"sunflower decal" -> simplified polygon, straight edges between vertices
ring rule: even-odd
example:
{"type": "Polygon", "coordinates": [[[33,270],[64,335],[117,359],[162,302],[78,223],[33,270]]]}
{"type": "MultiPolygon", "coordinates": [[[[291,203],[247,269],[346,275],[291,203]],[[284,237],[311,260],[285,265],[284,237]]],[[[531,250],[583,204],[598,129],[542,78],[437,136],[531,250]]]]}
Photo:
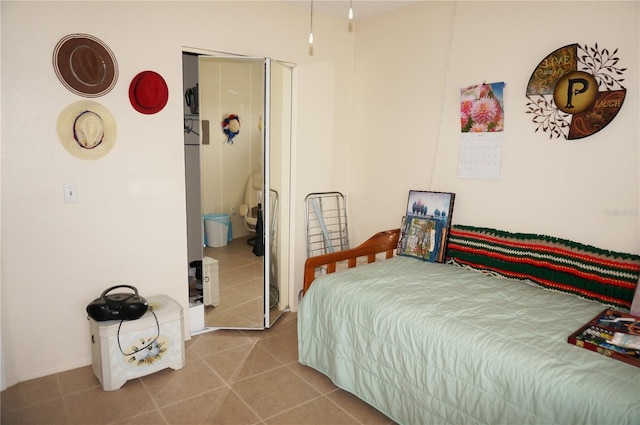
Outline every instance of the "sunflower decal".
{"type": "Polygon", "coordinates": [[[142,338],[139,340],[139,344],[134,344],[128,349],[133,353],[128,356],[128,363],[138,366],[149,366],[154,364],[161,359],[168,349],[168,343],[162,336],[157,338],[142,338]]]}

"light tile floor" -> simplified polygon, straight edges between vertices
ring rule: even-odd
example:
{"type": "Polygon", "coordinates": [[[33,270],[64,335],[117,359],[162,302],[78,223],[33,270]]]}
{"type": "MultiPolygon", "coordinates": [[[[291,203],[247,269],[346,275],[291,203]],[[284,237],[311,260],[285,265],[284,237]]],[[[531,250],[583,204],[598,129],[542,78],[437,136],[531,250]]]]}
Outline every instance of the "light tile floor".
{"type": "Polygon", "coordinates": [[[186,366],[180,370],[166,369],[145,377],[130,380],[118,391],[104,392],[89,366],[17,384],[1,393],[1,425],[21,424],[119,424],[152,425],[171,424],[261,424],[266,425],[289,424],[301,425],[366,424],[394,424],[391,420],[353,395],[338,388],[326,377],[312,369],[297,363],[297,322],[295,313],[286,313],[273,327],[264,331],[240,331],[222,330],[194,336],[186,345],[186,366]]]}
{"type": "Polygon", "coordinates": [[[208,247],[204,248],[204,255],[218,260],[219,272],[219,287],[220,303],[217,307],[205,306],[205,325],[211,327],[262,328],[264,317],[264,302],[263,298],[264,290],[264,256],[255,256],[252,251],[254,246],[247,244],[248,237],[242,237],[229,242],[225,246],[216,248],[208,247]]]}

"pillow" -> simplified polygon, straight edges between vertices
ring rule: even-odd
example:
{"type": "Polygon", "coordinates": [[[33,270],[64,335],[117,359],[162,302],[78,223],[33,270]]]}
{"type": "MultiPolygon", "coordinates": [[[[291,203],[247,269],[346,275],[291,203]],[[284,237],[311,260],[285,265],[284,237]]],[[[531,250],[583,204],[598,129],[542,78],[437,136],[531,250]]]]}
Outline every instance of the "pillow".
{"type": "Polygon", "coordinates": [[[631,307],[640,273],[640,256],[636,255],[604,250],[571,241],[543,235],[512,233],[493,229],[460,225],[455,225],[451,228],[447,253],[447,259],[454,263],[475,269],[493,272],[510,279],[532,282],[546,288],[572,294],[611,306],[627,309],[631,307]]]}

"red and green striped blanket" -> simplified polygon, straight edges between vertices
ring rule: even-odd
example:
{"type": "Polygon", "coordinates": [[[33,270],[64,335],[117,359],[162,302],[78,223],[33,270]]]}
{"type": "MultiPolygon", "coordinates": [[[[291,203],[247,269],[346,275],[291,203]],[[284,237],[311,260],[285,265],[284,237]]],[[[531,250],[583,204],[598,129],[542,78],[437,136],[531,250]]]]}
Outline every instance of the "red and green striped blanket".
{"type": "Polygon", "coordinates": [[[482,271],[494,273],[506,278],[535,283],[546,288],[576,295],[584,298],[598,301],[606,305],[629,310],[640,273],[640,256],[631,254],[604,250],[575,242],[544,235],[513,233],[493,229],[459,225],[455,225],[451,227],[447,251],[447,260],[455,264],[482,271]]]}

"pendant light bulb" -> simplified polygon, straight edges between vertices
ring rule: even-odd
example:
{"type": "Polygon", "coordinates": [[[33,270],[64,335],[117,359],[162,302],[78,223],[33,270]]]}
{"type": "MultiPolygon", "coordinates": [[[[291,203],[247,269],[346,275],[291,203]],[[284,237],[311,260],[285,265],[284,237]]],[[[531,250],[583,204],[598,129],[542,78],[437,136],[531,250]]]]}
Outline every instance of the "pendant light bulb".
{"type": "Polygon", "coordinates": [[[351,22],[353,19],[353,15],[352,0],[350,0],[348,15],[348,18],[351,22]]]}
{"type": "Polygon", "coordinates": [[[313,34],[311,31],[309,34],[309,44],[313,44],[313,34]]]}

